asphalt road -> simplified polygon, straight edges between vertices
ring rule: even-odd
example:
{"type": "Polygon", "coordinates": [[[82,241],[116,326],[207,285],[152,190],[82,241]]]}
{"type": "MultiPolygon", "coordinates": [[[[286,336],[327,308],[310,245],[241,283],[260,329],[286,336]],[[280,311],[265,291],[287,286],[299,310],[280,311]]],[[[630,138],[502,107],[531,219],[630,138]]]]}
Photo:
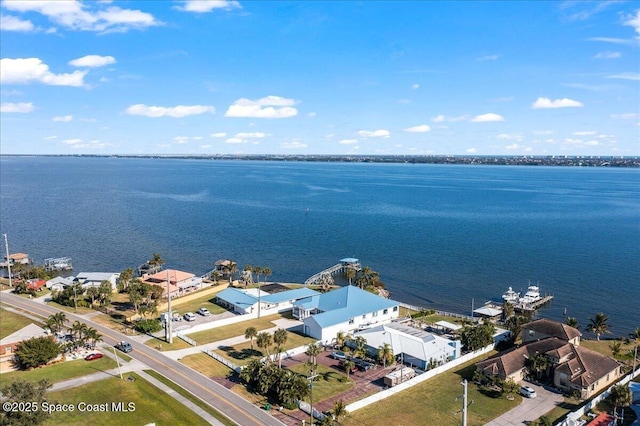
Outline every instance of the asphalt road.
{"type": "MultiPolygon", "coordinates": [[[[203,375],[165,356],[161,353],[140,343],[133,341],[126,336],[83,317],[64,311],[71,324],[77,319],[96,329],[102,334],[104,342],[111,345],[123,340],[129,341],[135,349],[127,355],[143,363],[153,370],[171,380],[192,394],[205,402],[241,426],[276,425],[280,426],[285,425],[261,409],[203,375]]],[[[8,305],[25,310],[32,314],[39,315],[45,318],[62,310],[8,293],[2,292],[0,296],[0,301],[8,305]]]]}

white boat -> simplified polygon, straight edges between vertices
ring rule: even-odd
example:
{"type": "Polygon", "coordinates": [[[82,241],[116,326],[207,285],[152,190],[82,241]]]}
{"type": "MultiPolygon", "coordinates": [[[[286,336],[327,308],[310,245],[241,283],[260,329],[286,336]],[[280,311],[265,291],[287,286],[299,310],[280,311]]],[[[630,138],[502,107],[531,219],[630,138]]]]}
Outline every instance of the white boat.
{"type": "Polygon", "coordinates": [[[518,302],[520,298],[520,293],[513,290],[510,286],[507,291],[507,292],[502,295],[502,299],[506,302],[514,304],[518,302]]]}
{"type": "Polygon", "coordinates": [[[542,299],[538,285],[529,285],[527,291],[524,296],[519,299],[519,302],[525,305],[529,305],[534,303],[542,299]]]}

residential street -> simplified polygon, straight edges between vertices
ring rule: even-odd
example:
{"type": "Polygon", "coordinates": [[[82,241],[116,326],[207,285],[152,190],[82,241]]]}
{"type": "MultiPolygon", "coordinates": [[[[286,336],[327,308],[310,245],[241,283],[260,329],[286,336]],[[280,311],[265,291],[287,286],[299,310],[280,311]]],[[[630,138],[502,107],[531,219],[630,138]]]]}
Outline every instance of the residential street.
{"type": "MultiPolygon", "coordinates": [[[[208,378],[155,350],[146,346],[131,336],[127,336],[96,323],[83,316],[65,312],[71,324],[76,320],[83,322],[99,331],[103,336],[104,342],[111,346],[122,340],[130,341],[134,349],[128,355],[171,380],[242,426],[263,425],[283,425],[283,424],[263,410],[255,406],[234,393],[208,378]]],[[[60,311],[56,308],[11,294],[7,292],[1,292],[0,299],[3,303],[22,309],[45,318],[60,311]]]]}

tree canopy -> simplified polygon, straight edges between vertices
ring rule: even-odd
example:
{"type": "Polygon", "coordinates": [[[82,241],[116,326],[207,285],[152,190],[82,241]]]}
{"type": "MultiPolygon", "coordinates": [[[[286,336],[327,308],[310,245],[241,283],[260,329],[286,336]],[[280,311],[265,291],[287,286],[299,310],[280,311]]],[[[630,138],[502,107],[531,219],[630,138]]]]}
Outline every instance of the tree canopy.
{"type": "Polygon", "coordinates": [[[40,337],[35,337],[24,341],[18,344],[15,353],[16,358],[20,366],[27,369],[37,367],[44,365],[58,356],[62,352],[61,347],[51,336],[44,336],[40,337]]]}
{"type": "Polygon", "coordinates": [[[40,408],[42,403],[46,401],[46,395],[47,391],[52,385],[47,379],[43,379],[36,383],[19,379],[4,386],[0,390],[4,401],[2,410],[0,410],[0,425],[25,426],[34,426],[42,424],[51,415],[40,408]],[[12,403],[32,404],[31,406],[39,409],[27,410],[8,410],[4,407],[11,407],[12,403]]]}

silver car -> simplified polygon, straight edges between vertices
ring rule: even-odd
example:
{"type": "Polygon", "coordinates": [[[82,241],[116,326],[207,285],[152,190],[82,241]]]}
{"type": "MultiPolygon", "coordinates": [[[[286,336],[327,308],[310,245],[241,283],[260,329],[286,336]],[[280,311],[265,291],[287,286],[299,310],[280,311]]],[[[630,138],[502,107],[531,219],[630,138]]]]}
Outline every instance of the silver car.
{"type": "Polygon", "coordinates": [[[191,313],[192,312],[188,312],[184,314],[184,319],[188,321],[195,321],[196,319],[196,318],[195,314],[191,313]]]}

